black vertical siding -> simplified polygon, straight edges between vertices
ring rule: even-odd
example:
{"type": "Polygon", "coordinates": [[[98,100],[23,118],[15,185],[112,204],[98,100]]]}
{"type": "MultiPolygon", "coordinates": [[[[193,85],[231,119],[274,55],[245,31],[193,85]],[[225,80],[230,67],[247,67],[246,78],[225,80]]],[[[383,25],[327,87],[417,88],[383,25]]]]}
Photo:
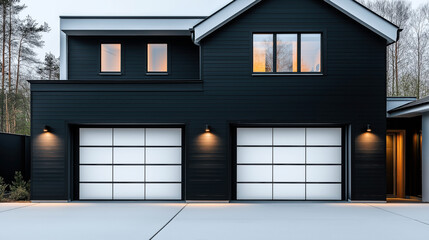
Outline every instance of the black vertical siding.
{"type": "MultiPolygon", "coordinates": [[[[51,124],[60,140],[57,147],[51,149],[49,154],[37,145],[33,149],[33,164],[34,184],[33,199],[57,198],[62,199],[69,197],[66,186],[70,186],[67,161],[67,125],[73,123],[186,123],[186,200],[207,199],[225,200],[231,198],[231,171],[234,161],[230,125],[236,123],[294,123],[350,125],[352,138],[351,161],[351,197],[355,200],[385,200],[385,135],[386,129],[385,110],[385,71],[386,41],[325,3],[318,0],[287,1],[283,0],[267,0],[260,3],[201,41],[203,83],[185,84],[178,89],[164,84],[158,87],[140,82],[128,87],[119,83],[87,84],[76,82],[48,84],[50,83],[32,84],[33,102],[33,141],[40,141],[42,126],[47,123],[51,124]],[[323,33],[324,76],[292,76],[252,77],[252,32],[315,31],[323,33]],[[204,134],[205,123],[212,127],[213,136],[208,136],[204,134]],[[363,133],[368,122],[375,128],[372,134],[363,133]]],[[[70,78],[77,80],[98,79],[94,75],[98,70],[92,68],[80,69],[76,66],[71,66],[70,78]]],[[[80,41],[87,42],[83,37],[80,41]]]]}

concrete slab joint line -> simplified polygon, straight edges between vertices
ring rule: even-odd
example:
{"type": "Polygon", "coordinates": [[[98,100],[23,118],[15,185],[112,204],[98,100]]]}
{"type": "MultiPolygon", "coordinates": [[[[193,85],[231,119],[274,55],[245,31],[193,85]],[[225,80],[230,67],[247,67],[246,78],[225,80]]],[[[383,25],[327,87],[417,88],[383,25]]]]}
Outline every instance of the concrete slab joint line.
{"type": "Polygon", "coordinates": [[[170,222],[184,210],[188,204],[187,202],[171,219],[159,230],[148,240],[150,240],[154,239],[154,237],[162,231],[170,222]]]}
{"type": "Polygon", "coordinates": [[[393,212],[383,208],[371,205],[372,204],[367,204],[370,206],[377,209],[393,214],[401,217],[406,218],[410,220],[412,220],[423,224],[429,226],[429,223],[427,223],[423,221],[413,218],[397,213],[393,212]]]}
{"type": "Polygon", "coordinates": [[[13,209],[9,209],[2,211],[0,211],[0,215],[2,213],[11,211],[24,208],[33,206],[38,204],[39,203],[36,203],[28,205],[12,208],[13,209]]]}

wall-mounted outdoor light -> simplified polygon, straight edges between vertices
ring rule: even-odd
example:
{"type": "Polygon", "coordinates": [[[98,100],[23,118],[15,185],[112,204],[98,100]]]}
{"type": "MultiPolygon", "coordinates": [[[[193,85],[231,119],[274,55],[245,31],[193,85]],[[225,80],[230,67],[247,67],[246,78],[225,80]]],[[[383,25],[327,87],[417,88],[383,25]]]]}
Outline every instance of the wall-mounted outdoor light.
{"type": "Polygon", "coordinates": [[[52,128],[49,126],[45,125],[43,131],[45,133],[52,132],[52,128]]]}
{"type": "Polygon", "coordinates": [[[206,123],[205,131],[206,133],[211,132],[210,126],[207,124],[206,123]]]}
{"type": "Polygon", "coordinates": [[[366,132],[372,132],[372,128],[370,124],[367,124],[366,132]]]}

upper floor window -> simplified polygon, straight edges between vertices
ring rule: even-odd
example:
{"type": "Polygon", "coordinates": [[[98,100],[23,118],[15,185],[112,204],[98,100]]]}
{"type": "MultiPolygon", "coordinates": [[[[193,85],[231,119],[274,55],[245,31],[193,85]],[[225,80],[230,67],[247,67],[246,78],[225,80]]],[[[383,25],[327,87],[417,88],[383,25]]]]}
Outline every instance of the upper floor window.
{"type": "Polygon", "coordinates": [[[121,44],[101,44],[101,72],[121,72],[121,44]]]}
{"type": "Polygon", "coordinates": [[[168,53],[167,48],[168,50],[167,44],[155,44],[151,43],[147,45],[147,72],[152,73],[167,73],[168,71],[168,53]]]}
{"type": "Polygon", "coordinates": [[[253,73],[321,73],[321,34],[291,34],[253,34],[253,73]]]}

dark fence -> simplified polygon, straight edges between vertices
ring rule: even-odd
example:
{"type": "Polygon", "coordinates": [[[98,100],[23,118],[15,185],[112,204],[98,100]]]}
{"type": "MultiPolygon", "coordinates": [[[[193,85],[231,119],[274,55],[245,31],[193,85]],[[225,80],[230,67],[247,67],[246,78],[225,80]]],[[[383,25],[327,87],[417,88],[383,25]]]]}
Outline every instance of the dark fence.
{"type": "Polygon", "coordinates": [[[25,179],[28,180],[30,179],[30,137],[28,136],[8,134],[0,133],[0,176],[4,178],[6,182],[10,183],[13,179],[15,171],[21,171],[25,179]]]}

